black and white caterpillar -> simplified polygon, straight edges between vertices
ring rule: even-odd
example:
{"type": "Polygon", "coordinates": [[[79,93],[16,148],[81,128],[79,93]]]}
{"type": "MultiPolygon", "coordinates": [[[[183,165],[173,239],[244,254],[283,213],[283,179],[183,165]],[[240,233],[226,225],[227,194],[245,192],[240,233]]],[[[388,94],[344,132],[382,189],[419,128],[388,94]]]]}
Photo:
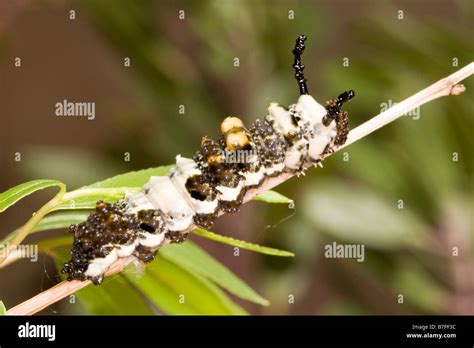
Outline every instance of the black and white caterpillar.
{"type": "Polygon", "coordinates": [[[323,107],[309,95],[300,56],[304,50],[305,36],[298,36],[293,53],[295,74],[300,90],[300,96],[297,102],[287,108],[272,102],[268,108],[268,115],[262,120],[257,120],[248,128],[238,117],[227,117],[221,124],[221,135],[217,141],[204,136],[200,148],[192,159],[177,155],[175,167],[166,176],[152,177],[139,193],[126,194],[124,199],[115,204],[99,202],[86,221],[68,228],[74,237],[70,261],[64,265],[63,272],[68,274],[68,279],[89,280],[98,285],[111,264],[119,258],[133,255],[146,264],[154,259],[159,248],[166,243],[182,243],[195,225],[207,228],[213,224],[220,212],[237,213],[247,189],[258,187],[268,177],[276,176],[284,172],[303,173],[306,167],[320,163],[324,157],[346,142],[348,131],[348,113],[341,110],[344,103],[355,96],[352,90],[342,93],[337,99],[329,100],[323,107]]]}

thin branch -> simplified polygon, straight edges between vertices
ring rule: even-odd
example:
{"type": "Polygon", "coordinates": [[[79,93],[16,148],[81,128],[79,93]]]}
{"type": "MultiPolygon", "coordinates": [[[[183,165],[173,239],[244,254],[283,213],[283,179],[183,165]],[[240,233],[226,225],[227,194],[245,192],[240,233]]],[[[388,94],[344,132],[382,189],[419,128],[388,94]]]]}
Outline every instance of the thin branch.
{"type": "MultiPolygon", "coordinates": [[[[474,61],[463,68],[445,78],[440,80],[435,83],[376,116],[351,131],[345,144],[336,150],[337,151],[351,144],[399,118],[415,108],[435,99],[443,96],[454,95],[459,95],[465,91],[464,86],[457,84],[474,73],[474,61]]],[[[58,301],[91,284],[91,281],[63,281],[55,286],[14,307],[6,312],[10,315],[32,315],[58,301]]],[[[276,177],[269,178],[259,187],[248,191],[243,202],[248,202],[260,193],[267,191],[287,180],[295,174],[283,173],[276,177]]],[[[116,261],[111,267],[106,274],[106,276],[122,272],[126,266],[135,260],[134,256],[116,261]]]]}

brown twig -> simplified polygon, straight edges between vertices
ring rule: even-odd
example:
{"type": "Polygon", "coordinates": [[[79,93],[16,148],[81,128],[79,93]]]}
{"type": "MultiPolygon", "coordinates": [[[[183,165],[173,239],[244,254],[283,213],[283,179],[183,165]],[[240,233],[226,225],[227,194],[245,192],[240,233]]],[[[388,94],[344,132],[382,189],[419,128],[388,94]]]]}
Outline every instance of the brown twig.
{"type": "MultiPolygon", "coordinates": [[[[415,108],[439,97],[450,95],[457,95],[463,93],[465,89],[463,85],[457,84],[474,73],[474,61],[456,72],[445,78],[440,80],[428,87],[383,112],[357,127],[350,132],[346,143],[335,151],[337,151],[353,143],[389,123],[404,115],[415,108]]],[[[10,315],[31,315],[70,295],[91,283],[90,281],[63,281],[55,286],[14,307],[6,312],[10,315]]],[[[276,177],[268,178],[260,187],[248,191],[243,201],[247,202],[260,193],[267,191],[292,177],[295,174],[289,173],[284,173],[276,177]]],[[[135,257],[129,257],[115,262],[105,275],[110,275],[122,272],[127,265],[134,261],[135,257]]]]}

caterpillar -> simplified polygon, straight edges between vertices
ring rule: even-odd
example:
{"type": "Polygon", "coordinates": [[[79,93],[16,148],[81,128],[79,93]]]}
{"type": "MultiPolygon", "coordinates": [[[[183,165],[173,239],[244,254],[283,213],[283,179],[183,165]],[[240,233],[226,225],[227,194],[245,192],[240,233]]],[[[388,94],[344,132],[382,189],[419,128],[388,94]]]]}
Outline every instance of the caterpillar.
{"type": "Polygon", "coordinates": [[[354,90],[349,90],[322,105],[309,95],[301,57],[304,50],[306,37],[302,35],[297,38],[293,51],[294,59],[293,66],[300,93],[297,103],[287,107],[271,102],[266,117],[246,127],[240,118],[231,115],[222,121],[220,128],[221,134],[217,141],[206,136],[202,140],[200,148],[191,159],[177,155],[175,167],[165,176],[151,177],[139,193],[127,193],[123,199],[113,204],[98,201],[94,210],[84,222],[68,227],[74,238],[70,258],[61,271],[68,274],[67,280],[90,280],[96,285],[101,283],[108,268],[117,259],[133,255],[146,264],[153,260],[161,246],[168,243],[183,243],[194,226],[211,227],[220,213],[237,213],[247,190],[261,185],[266,178],[279,175],[283,172],[302,174],[309,165],[318,165],[326,155],[345,143],[348,133],[348,113],[342,110],[342,105],[355,96],[354,90]]]}

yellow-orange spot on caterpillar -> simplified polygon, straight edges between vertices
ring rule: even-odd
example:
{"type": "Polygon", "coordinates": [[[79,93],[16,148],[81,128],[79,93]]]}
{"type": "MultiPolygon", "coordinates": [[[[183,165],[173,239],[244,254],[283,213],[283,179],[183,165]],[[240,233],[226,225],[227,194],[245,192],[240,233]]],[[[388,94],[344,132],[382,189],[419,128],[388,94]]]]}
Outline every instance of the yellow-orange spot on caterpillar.
{"type": "Polygon", "coordinates": [[[201,141],[201,146],[202,146],[210,142],[211,140],[208,136],[204,136],[201,141]]]}
{"type": "Polygon", "coordinates": [[[209,165],[214,164],[222,163],[221,162],[221,155],[212,155],[214,156],[210,156],[207,161],[209,165]]]}
{"type": "Polygon", "coordinates": [[[237,117],[230,116],[223,120],[221,124],[221,130],[222,134],[227,134],[230,130],[235,129],[241,129],[244,127],[244,123],[237,117]]]}
{"type": "Polygon", "coordinates": [[[249,144],[249,140],[246,134],[242,131],[237,131],[239,132],[232,132],[227,134],[226,137],[226,145],[229,150],[237,150],[242,149],[249,144]]]}

